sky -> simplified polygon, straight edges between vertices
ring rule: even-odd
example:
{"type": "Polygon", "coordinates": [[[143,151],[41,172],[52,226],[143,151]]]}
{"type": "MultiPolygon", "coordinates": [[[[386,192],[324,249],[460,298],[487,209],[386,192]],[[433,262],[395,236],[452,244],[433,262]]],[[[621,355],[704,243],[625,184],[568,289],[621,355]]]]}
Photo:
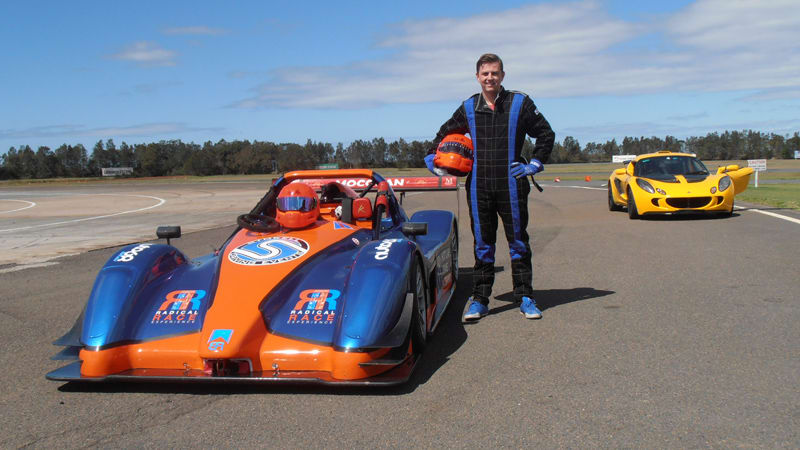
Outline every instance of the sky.
{"type": "Polygon", "coordinates": [[[382,137],[387,140],[430,140],[463,100],[479,91],[474,64],[482,53],[497,53],[504,61],[506,88],[529,94],[561,140],[570,135],[583,144],[627,137],[674,136],[680,139],[716,132],[750,129],[767,133],[792,134],[800,130],[800,0],[708,0],[460,1],[406,0],[402,2],[350,1],[149,1],[28,1],[0,2],[0,153],[22,145],[55,147],[81,143],[90,150],[98,140],[132,144],[178,139],[187,142],[250,140],[303,144],[308,140],[335,144],[382,137]]]}

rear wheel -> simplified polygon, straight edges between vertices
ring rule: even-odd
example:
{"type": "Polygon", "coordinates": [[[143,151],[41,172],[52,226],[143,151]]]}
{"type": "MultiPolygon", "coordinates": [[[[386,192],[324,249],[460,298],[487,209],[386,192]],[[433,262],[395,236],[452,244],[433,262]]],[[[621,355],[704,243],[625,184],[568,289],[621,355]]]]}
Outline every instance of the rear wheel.
{"type": "Polygon", "coordinates": [[[628,196],[627,207],[630,220],[631,219],[638,219],[640,216],[636,207],[635,199],[634,198],[632,192],[629,187],[627,191],[628,196]]]}
{"type": "Polygon", "coordinates": [[[413,310],[411,328],[411,334],[413,349],[415,353],[420,353],[425,349],[427,338],[427,293],[424,282],[424,272],[420,264],[415,261],[410,279],[410,292],[414,294],[413,305],[413,310]]]}

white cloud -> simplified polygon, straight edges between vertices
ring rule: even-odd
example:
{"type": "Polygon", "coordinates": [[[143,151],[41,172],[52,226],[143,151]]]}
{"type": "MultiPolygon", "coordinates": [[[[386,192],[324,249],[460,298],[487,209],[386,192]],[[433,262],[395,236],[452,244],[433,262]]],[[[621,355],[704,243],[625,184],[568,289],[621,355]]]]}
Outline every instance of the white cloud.
{"type": "Polygon", "coordinates": [[[146,41],[140,41],[132,44],[121,51],[112,55],[112,58],[121,60],[132,61],[138,64],[148,66],[171,66],[175,65],[176,52],[161,48],[157,43],[146,41]]]}
{"type": "Polygon", "coordinates": [[[165,28],[163,31],[164,34],[173,35],[222,35],[227,33],[228,31],[224,29],[219,28],[215,28],[204,26],[187,26],[185,27],[173,27],[165,28]]]}
{"type": "Polygon", "coordinates": [[[82,125],[72,124],[61,124],[36,127],[25,129],[0,129],[0,138],[5,139],[29,138],[76,137],[96,137],[107,138],[130,137],[150,137],[167,136],[190,132],[218,132],[224,129],[217,127],[204,128],[200,127],[193,127],[181,122],[157,122],[123,126],[88,128],[82,125]]]}
{"type": "Polygon", "coordinates": [[[582,2],[539,4],[465,18],[444,18],[398,23],[377,40],[376,46],[388,54],[383,59],[360,61],[347,66],[330,67],[286,67],[274,72],[270,80],[254,89],[254,95],[234,103],[235,107],[360,108],[390,103],[418,103],[434,101],[456,101],[479,89],[473,77],[475,60],[483,52],[497,53],[504,59],[507,74],[505,83],[509,88],[523,90],[536,97],[563,97],[693,91],[748,90],[800,87],[800,2],[789,0],[763,2],[736,0],[700,0],[673,14],[656,18],[652,23],[631,23],[611,16],[598,1],[587,0],[582,2]],[[659,44],[649,44],[654,36],[660,39],[659,44]]]}

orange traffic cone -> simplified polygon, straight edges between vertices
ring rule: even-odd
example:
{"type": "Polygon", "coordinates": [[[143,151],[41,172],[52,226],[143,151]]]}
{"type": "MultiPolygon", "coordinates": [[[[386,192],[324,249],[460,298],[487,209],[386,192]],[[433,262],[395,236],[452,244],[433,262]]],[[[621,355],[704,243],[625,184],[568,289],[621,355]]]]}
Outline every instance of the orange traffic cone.
{"type": "Polygon", "coordinates": [[[590,182],[591,180],[591,176],[587,175],[586,177],[585,175],[585,180],[586,182],[590,182]]]}

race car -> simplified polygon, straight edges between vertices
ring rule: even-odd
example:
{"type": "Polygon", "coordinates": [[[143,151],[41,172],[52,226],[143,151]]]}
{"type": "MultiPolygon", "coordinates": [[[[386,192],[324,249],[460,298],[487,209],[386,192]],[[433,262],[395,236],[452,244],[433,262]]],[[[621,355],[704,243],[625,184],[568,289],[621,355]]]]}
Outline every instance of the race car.
{"type": "Polygon", "coordinates": [[[337,384],[397,384],[406,382],[452,297],[458,274],[458,220],[450,210],[419,210],[408,218],[392,187],[382,176],[368,169],[343,170],[293,171],[278,178],[250,213],[239,215],[236,229],[219,250],[191,261],[169,241],[180,236],[180,227],[159,227],[157,235],[168,243],[142,243],[126,246],[111,256],[99,273],[85,307],[72,329],[53,344],[66,347],[52,359],[74,361],[47,374],[47,379],[63,381],[279,382],[337,384]],[[348,185],[365,186],[358,193],[348,185]]]}
{"type": "Polygon", "coordinates": [[[654,153],[639,155],[624,167],[614,170],[608,179],[608,208],[612,211],[620,211],[626,208],[631,219],[637,219],[644,215],[659,214],[716,213],[726,216],[732,215],[734,205],[734,196],[746,189],[753,169],[748,167],[741,168],[737,165],[720,166],[713,175],[700,160],[691,154],[663,151],[654,153]]]}

